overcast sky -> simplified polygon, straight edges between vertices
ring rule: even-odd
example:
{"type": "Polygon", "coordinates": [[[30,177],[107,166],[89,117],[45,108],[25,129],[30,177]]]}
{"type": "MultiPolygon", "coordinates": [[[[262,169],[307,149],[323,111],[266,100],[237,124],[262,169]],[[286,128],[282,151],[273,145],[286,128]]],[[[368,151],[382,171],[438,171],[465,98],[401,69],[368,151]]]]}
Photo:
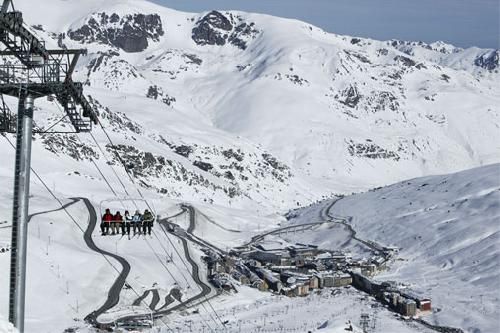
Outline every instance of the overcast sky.
{"type": "Polygon", "coordinates": [[[342,34],[380,39],[422,40],[428,42],[442,40],[462,47],[477,46],[485,48],[499,48],[499,32],[500,0],[151,0],[168,7],[184,11],[199,12],[213,9],[236,10],[263,13],[279,16],[299,19],[316,25],[327,31],[342,34]]]}

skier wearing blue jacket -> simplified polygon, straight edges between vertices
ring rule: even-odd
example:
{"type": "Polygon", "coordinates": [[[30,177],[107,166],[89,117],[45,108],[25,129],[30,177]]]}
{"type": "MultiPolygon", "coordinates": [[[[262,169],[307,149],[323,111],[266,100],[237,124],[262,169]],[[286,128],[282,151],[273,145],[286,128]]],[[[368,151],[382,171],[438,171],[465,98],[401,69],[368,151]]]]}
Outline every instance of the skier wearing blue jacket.
{"type": "Polygon", "coordinates": [[[138,233],[141,234],[141,228],[143,220],[143,218],[138,209],[136,211],[133,217],[132,218],[133,234],[135,235],[138,229],[138,233]]]}

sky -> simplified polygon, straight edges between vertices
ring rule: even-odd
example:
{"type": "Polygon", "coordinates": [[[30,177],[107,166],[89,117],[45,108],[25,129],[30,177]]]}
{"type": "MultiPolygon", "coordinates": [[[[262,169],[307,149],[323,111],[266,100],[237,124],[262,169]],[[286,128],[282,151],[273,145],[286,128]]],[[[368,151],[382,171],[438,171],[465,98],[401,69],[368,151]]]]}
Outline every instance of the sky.
{"type": "Polygon", "coordinates": [[[326,31],[335,33],[361,37],[367,37],[382,40],[394,39],[431,42],[441,40],[464,48],[474,46],[485,48],[499,48],[500,40],[500,28],[499,24],[500,10],[500,0],[151,0],[157,3],[174,9],[191,12],[200,12],[214,9],[227,10],[239,10],[249,12],[265,13],[271,15],[298,19],[320,27],[326,31]]]}

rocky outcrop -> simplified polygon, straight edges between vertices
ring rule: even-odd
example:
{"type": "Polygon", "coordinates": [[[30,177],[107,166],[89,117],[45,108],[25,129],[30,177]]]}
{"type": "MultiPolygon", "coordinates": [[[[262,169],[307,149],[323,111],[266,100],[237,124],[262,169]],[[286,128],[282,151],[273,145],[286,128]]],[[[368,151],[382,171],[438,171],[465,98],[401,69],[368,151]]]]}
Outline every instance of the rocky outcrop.
{"type": "Polygon", "coordinates": [[[195,25],[192,30],[192,38],[195,43],[199,45],[215,45],[222,46],[228,44],[235,46],[243,50],[247,48],[247,42],[252,39],[254,39],[259,32],[255,27],[254,23],[245,23],[241,17],[236,17],[230,13],[228,17],[217,11],[211,11],[211,12],[202,17],[195,25]]]}
{"type": "Polygon", "coordinates": [[[65,155],[77,161],[91,160],[95,159],[99,159],[99,154],[91,147],[85,144],[79,140],[77,136],[73,135],[52,134],[49,136],[43,136],[41,141],[46,150],[56,155],[61,156],[65,155]]]}
{"type": "Polygon", "coordinates": [[[366,109],[374,113],[381,111],[389,110],[394,111],[398,111],[400,105],[397,98],[395,97],[393,93],[386,91],[372,91],[370,96],[367,97],[367,105],[366,109]]]}
{"type": "Polygon", "coordinates": [[[167,94],[163,92],[163,89],[155,85],[149,87],[147,93],[146,92],[146,97],[156,100],[160,100],[165,104],[169,106],[173,104],[176,100],[175,97],[172,97],[167,94]]]}
{"type": "Polygon", "coordinates": [[[196,25],[192,30],[192,39],[199,45],[225,45],[228,38],[228,34],[233,28],[233,26],[229,20],[221,13],[216,11],[212,11],[199,20],[196,25]]]}
{"type": "Polygon", "coordinates": [[[477,57],[474,62],[475,65],[484,69],[491,71],[498,69],[499,67],[500,50],[494,50],[485,53],[477,57]]]}
{"type": "Polygon", "coordinates": [[[92,43],[96,42],[113,46],[127,52],[140,52],[145,50],[148,46],[149,40],[158,41],[164,33],[160,16],[156,14],[129,14],[121,17],[117,14],[98,13],[91,16],[84,25],[75,30],[69,30],[67,34],[70,39],[84,43],[92,43]]]}
{"type": "Polygon", "coordinates": [[[354,157],[358,157],[374,159],[392,159],[398,161],[400,158],[396,152],[385,149],[372,142],[372,141],[368,139],[363,143],[357,143],[352,140],[348,141],[348,150],[350,155],[354,157]]]}
{"type": "Polygon", "coordinates": [[[403,66],[410,67],[416,66],[417,63],[413,60],[407,57],[398,55],[394,59],[394,61],[403,65],[403,66]]]}
{"type": "Polygon", "coordinates": [[[236,186],[223,186],[215,183],[204,177],[203,174],[186,169],[183,164],[149,152],[140,150],[133,146],[125,145],[118,145],[114,147],[107,145],[106,148],[112,155],[113,159],[110,163],[116,165],[120,165],[120,161],[116,158],[117,154],[130,165],[130,171],[134,178],[138,179],[141,186],[152,189],[164,194],[168,194],[172,197],[180,197],[180,194],[171,188],[185,187],[188,186],[195,189],[197,193],[201,192],[210,193],[219,192],[231,198],[242,195],[241,190],[236,186]],[[162,187],[162,180],[166,180],[169,184],[169,188],[162,187]]]}
{"type": "Polygon", "coordinates": [[[343,91],[342,90],[341,97],[337,96],[336,97],[339,101],[341,103],[347,106],[352,108],[356,107],[359,102],[361,98],[361,96],[356,86],[354,85],[350,85],[350,86],[343,91]]]}

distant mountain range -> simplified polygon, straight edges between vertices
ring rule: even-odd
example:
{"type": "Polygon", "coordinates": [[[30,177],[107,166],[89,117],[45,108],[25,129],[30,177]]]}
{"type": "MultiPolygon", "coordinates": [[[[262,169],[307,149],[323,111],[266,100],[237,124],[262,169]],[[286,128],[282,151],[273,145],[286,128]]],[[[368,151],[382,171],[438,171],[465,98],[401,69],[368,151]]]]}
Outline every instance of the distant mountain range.
{"type": "MultiPolygon", "coordinates": [[[[500,123],[499,50],[461,49],[442,43],[425,44],[421,42],[381,41],[330,34],[303,22],[256,14],[214,11],[200,14],[177,12],[145,1],[53,0],[44,2],[44,9],[33,8],[28,0],[19,0],[15,3],[36,33],[54,47],[87,48],[89,53],[81,61],[75,78],[86,83],[85,93],[89,94],[122,157],[132,165],[134,177],[147,189],[183,200],[209,202],[237,207],[266,207],[274,211],[305,204],[332,194],[363,190],[412,177],[449,172],[499,162],[500,123]]],[[[95,128],[96,140],[107,150],[104,154],[88,135],[80,135],[83,144],[71,135],[36,135],[34,166],[43,160],[42,173],[55,181],[67,176],[75,184],[90,181],[97,187],[105,185],[89,159],[96,159],[100,165],[113,164],[119,168],[117,157],[103,133],[95,128]]],[[[36,124],[45,128],[60,117],[60,111],[52,102],[37,100],[36,124]]],[[[9,175],[12,169],[2,165],[0,173],[9,175]]],[[[6,99],[13,110],[16,100],[6,99]]],[[[73,188],[64,189],[68,195],[75,194],[73,188]]],[[[2,152],[11,149],[2,144],[2,152]]]]}

